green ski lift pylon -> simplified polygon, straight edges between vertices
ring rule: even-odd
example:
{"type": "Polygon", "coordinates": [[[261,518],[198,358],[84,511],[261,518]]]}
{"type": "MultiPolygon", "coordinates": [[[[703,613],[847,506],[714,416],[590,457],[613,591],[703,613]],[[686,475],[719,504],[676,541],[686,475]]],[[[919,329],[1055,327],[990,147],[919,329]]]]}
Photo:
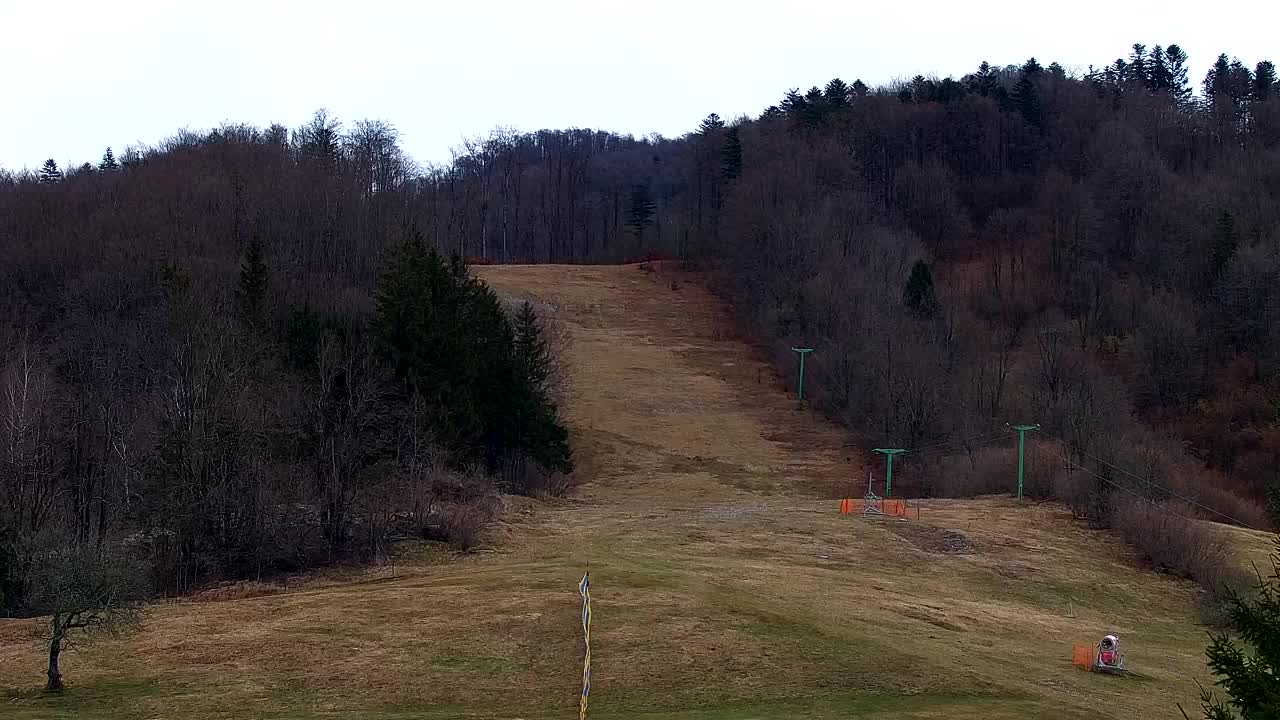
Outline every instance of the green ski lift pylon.
{"type": "Polygon", "coordinates": [[[1024,425],[1012,426],[1012,429],[1019,433],[1018,473],[1017,476],[1017,497],[1020,502],[1023,495],[1024,471],[1025,439],[1027,431],[1040,430],[1040,424],[1033,425],[1024,425]]]}
{"type": "Polygon", "coordinates": [[[893,456],[906,452],[906,449],[894,448],[874,448],[873,452],[881,453],[885,455],[887,460],[886,473],[886,485],[885,498],[891,497],[892,472],[893,456]]]}
{"type": "Polygon", "coordinates": [[[804,378],[805,356],[814,350],[811,348],[797,348],[793,347],[792,350],[799,354],[799,371],[798,394],[798,399],[803,401],[804,378]]]}

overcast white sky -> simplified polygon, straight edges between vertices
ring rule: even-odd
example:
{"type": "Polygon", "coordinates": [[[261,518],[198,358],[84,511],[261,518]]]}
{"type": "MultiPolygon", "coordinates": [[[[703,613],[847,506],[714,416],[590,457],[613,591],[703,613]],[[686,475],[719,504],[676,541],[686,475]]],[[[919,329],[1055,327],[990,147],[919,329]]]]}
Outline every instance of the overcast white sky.
{"type": "Polygon", "coordinates": [[[1021,0],[882,2],[770,0],[764,2],[504,0],[326,2],[135,0],[68,2],[57,0],[0,0],[0,168],[36,168],[48,156],[64,165],[100,159],[104,147],[156,142],[181,128],[207,129],[225,120],[296,127],[322,106],[347,122],[365,117],[388,119],[401,130],[403,147],[420,163],[443,162],[460,140],[502,124],[522,130],[574,126],[679,136],[711,111],[726,117],[759,113],[791,87],[806,87],[837,77],[875,84],[916,74],[961,75],[986,59],[995,64],[1018,63],[1030,56],[1083,69],[1127,54],[1131,43],[1180,44],[1190,55],[1195,86],[1218,53],[1228,51],[1251,66],[1261,59],[1280,60],[1280,2],[1238,3],[1234,12],[1207,12],[1204,1],[1154,14],[1149,3],[1091,0],[1050,4],[1021,0]]]}

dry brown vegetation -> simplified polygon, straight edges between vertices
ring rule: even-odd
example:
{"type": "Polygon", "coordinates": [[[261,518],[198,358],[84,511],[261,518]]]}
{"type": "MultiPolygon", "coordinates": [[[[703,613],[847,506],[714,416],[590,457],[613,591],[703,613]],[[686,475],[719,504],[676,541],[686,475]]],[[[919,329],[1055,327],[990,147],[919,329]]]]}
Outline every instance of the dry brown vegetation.
{"type": "MultiPolygon", "coordinates": [[[[459,555],[444,563],[437,545],[408,546],[392,568],[326,572],[272,594],[216,602],[159,604],[142,634],[65,659],[70,691],[58,699],[40,696],[40,653],[25,640],[26,622],[0,621],[0,700],[8,718],[92,717],[287,718],[495,717],[550,718],[576,713],[581,654],[577,581],[585,568],[593,573],[593,718],[889,717],[930,718],[1096,718],[1100,702],[1121,717],[1167,717],[1195,700],[1195,678],[1206,678],[1195,584],[1154,572],[1111,533],[1089,529],[1058,503],[1020,505],[1008,497],[924,501],[919,522],[871,521],[839,515],[832,499],[869,471],[861,451],[846,447],[846,434],[787,397],[769,367],[749,346],[717,337],[728,310],[693,283],[648,277],[634,266],[486,268],[485,279],[507,296],[535,298],[553,309],[572,335],[565,407],[586,484],[570,499],[549,504],[516,498],[481,547],[493,551],[459,555]],[[1070,645],[1118,631],[1138,677],[1121,679],[1083,673],[1070,667],[1070,645]]],[[[1265,534],[1221,527],[1226,542],[1248,556],[1267,551],[1265,534]]]]}

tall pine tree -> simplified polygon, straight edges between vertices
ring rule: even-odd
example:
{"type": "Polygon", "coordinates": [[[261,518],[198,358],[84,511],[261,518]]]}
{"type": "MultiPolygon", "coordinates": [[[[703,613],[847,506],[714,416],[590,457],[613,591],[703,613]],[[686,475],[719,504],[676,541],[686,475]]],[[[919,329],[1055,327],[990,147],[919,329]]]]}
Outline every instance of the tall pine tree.
{"type": "Polygon", "coordinates": [[[827,105],[832,108],[838,108],[847,107],[849,103],[849,89],[848,85],[838,78],[833,78],[825,87],[823,93],[824,99],[827,105]]]}
{"type": "Polygon", "coordinates": [[[1038,86],[1034,79],[1034,73],[1024,72],[1021,77],[1015,85],[1011,98],[1014,107],[1027,123],[1038,128],[1042,123],[1042,109],[1038,86]]]}
{"type": "Polygon", "coordinates": [[[1148,59],[1145,45],[1136,42],[1132,47],[1132,51],[1128,65],[1128,73],[1124,81],[1147,85],[1150,80],[1150,70],[1148,66],[1148,59]]]}
{"type": "Polygon", "coordinates": [[[1230,78],[1230,61],[1227,55],[1224,53],[1219,55],[1214,64],[1207,73],[1202,85],[1202,93],[1206,101],[1212,103],[1218,95],[1227,95],[1230,78]]]}
{"type": "Polygon", "coordinates": [[[742,149],[738,127],[734,126],[727,130],[722,151],[722,176],[729,181],[735,180],[741,174],[742,166],[742,149]]]}
{"type": "Polygon", "coordinates": [[[976,72],[971,75],[969,80],[970,90],[984,97],[991,96],[998,85],[999,80],[996,72],[987,61],[983,61],[976,72]]]}
{"type": "Polygon", "coordinates": [[[1188,56],[1178,44],[1170,44],[1165,51],[1169,90],[1179,107],[1186,107],[1191,101],[1193,92],[1190,85],[1187,66],[1188,56]]]}
{"type": "Polygon", "coordinates": [[[1216,223],[1211,249],[1210,266],[1210,282],[1216,282],[1226,270],[1237,253],[1239,242],[1239,238],[1234,219],[1229,211],[1223,210],[1216,223]]]}
{"type": "Polygon", "coordinates": [[[937,303],[934,280],[932,270],[929,264],[922,260],[917,260],[914,264],[904,290],[903,297],[904,304],[911,310],[912,314],[921,319],[930,317],[937,311],[937,303]]]}
{"type": "Polygon", "coordinates": [[[54,160],[50,158],[45,161],[40,170],[38,176],[39,183],[54,183],[63,179],[63,174],[54,160]]]}
{"type": "Polygon", "coordinates": [[[801,121],[806,127],[815,128],[821,126],[825,120],[830,107],[822,90],[816,86],[812,86],[806,93],[804,97],[805,103],[804,107],[800,114],[801,121]]]}
{"type": "Polygon", "coordinates": [[[1168,64],[1168,59],[1163,48],[1159,45],[1155,45],[1150,52],[1147,64],[1147,86],[1149,90],[1158,92],[1170,89],[1171,81],[1168,64]]]}
{"type": "Polygon", "coordinates": [[[105,151],[104,155],[98,166],[98,169],[104,171],[113,171],[119,169],[119,164],[115,158],[111,147],[108,146],[105,151]]]}
{"type": "Polygon", "coordinates": [[[646,185],[637,184],[632,187],[627,226],[639,241],[643,238],[644,232],[653,222],[653,216],[655,212],[655,204],[646,185]]]}
{"type": "Polygon", "coordinates": [[[245,258],[242,263],[239,280],[235,295],[238,309],[243,320],[251,325],[260,326],[265,318],[265,310],[269,279],[269,272],[263,243],[260,238],[255,236],[247,244],[245,258]]]}
{"type": "Polygon", "coordinates": [[[552,349],[545,335],[544,328],[531,304],[525,301],[514,318],[514,357],[519,381],[512,399],[512,413],[519,421],[519,448],[528,454],[546,471],[572,473],[573,462],[566,429],[551,398],[549,385],[553,361],[552,349]]]}
{"type": "Polygon", "coordinates": [[[1276,94],[1277,86],[1277,75],[1275,65],[1270,61],[1263,60],[1256,65],[1253,78],[1253,100],[1258,102],[1266,100],[1276,94]]]}
{"type": "Polygon", "coordinates": [[[780,106],[780,110],[785,114],[797,118],[804,112],[807,106],[807,102],[804,97],[799,93],[798,88],[792,88],[785,93],[784,98],[780,106]]]}
{"type": "Polygon", "coordinates": [[[704,135],[712,134],[721,130],[725,127],[725,124],[718,114],[712,112],[702,121],[699,127],[699,132],[704,135]]]}
{"type": "Polygon", "coordinates": [[[1227,694],[1226,700],[1219,700],[1208,688],[1202,691],[1202,706],[1206,720],[1260,720],[1280,717],[1280,557],[1273,555],[1271,559],[1271,574],[1264,579],[1260,577],[1255,592],[1248,596],[1229,590],[1230,622],[1234,634],[1222,633],[1215,635],[1206,651],[1209,668],[1215,677],[1215,684],[1227,694]]]}

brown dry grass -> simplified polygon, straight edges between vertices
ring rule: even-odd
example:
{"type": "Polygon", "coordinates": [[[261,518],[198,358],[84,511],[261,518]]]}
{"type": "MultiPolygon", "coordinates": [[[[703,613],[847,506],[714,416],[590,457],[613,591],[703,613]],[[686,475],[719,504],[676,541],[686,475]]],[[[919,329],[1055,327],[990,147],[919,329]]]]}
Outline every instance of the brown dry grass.
{"type": "MultiPolygon", "coordinates": [[[[1195,586],[1144,570],[1113,537],[1080,527],[1057,505],[1020,506],[1008,498],[933,501],[923,505],[920,528],[840,516],[829,498],[867,471],[842,434],[785,396],[771,371],[749,347],[724,339],[724,308],[692,282],[627,267],[486,267],[482,274],[502,293],[550,307],[572,335],[566,405],[586,483],[566,501],[514,503],[486,540],[493,551],[448,557],[433,545],[405,553],[391,577],[389,567],[328,573],[275,594],[216,602],[159,604],[142,634],[67,657],[64,669],[73,689],[61,698],[40,696],[40,652],[26,641],[24,624],[0,622],[0,701],[7,717],[400,717],[564,717],[576,711],[581,653],[576,582],[585,568],[591,569],[595,609],[592,717],[708,718],[877,717],[955,718],[1094,717],[1101,703],[1115,716],[1171,717],[1174,701],[1194,702],[1196,677],[1205,677],[1195,586]],[[1106,630],[1120,633],[1138,678],[1120,679],[1081,673],[1070,666],[1071,642],[1091,640],[1106,630]],[[966,538],[968,552],[939,552],[938,536],[966,538]]],[[[1266,536],[1232,530],[1250,555],[1266,550],[1266,536]]]]}

